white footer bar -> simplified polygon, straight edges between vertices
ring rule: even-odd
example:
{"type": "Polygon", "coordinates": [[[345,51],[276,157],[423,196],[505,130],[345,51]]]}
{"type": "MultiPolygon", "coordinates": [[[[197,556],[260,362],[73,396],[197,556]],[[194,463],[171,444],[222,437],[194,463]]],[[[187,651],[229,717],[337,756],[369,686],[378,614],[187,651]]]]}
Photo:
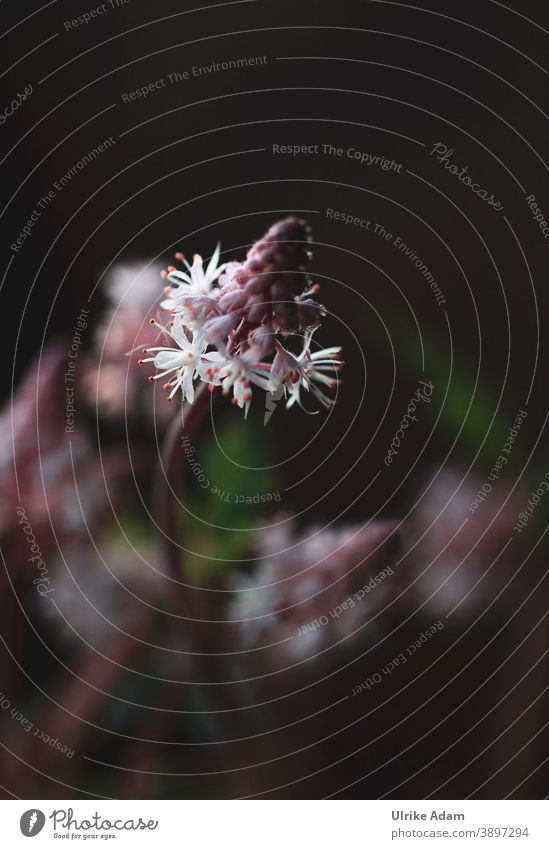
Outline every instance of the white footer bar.
{"type": "Polygon", "coordinates": [[[549,846],[549,801],[291,801],[287,800],[225,801],[184,800],[180,801],[68,801],[64,800],[30,801],[0,800],[0,846],[29,846],[29,839],[36,838],[36,847],[77,845],[148,846],[165,848],[190,846],[194,849],[295,849],[325,849],[365,847],[376,849],[387,847],[454,847],[502,847],[531,849],[549,846]]]}

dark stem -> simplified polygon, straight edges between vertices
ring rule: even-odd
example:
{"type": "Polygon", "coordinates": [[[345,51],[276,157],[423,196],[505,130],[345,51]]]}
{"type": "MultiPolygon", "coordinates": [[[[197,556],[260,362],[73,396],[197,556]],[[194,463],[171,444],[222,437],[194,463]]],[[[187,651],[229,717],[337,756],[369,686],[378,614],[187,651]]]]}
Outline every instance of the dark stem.
{"type": "Polygon", "coordinates": [[[181,507],[178,495],[182,489],[185,456],[182,442],[185,437],[190,438],[199,426],[210,403],[210,394],[207,383],[202,383],[197,390],[192,404],[185,403],[170,425],[164,440],[158,465],[155,486],[155,512],[158,524],[162,532],[169,576],[181,586],[178,592],[180,599],[178,607],[182,610],[184,616],[189,618],[194,607],[191,598],[192,591],[182,584],[182,565],[180,537],[181,528],[180,515],[181,507]]]}
{"type": "MultiPolygon", "coordinates": [[[[211,639],[211,629],[216,623],[210,619],[210,602],[199,589],[185,585],[185,571],[180,538],[182,508],[177,496],[181,494],[185,465],[183,439],[194,434],[202,421],[211,399],[208,384],[202,383],[196,393],[193,405],[185,404],[167,432],[162,449],[156,481],[156,511],[158,524],[164,535],[164,544],[170,579],[178,583],[176,611],[182,618],[181,627],[190,648],[194,650],[188,657],[190,669],[200,674],[200,679],[220,683],[224,680],[226,670],[220,667],[218,656],[208,654],[208,644],[211,639]]],[[[222,705],[230,707],[231,712],[224,717],[217,734],[222,736],[224,728],[226,735],[235,737],[245,736],[248,730],[242,723],[234,690],[223,688],[222,705]]],[[[202,694],[202,700],[207,712],[211,697],[211,690],[202,694]]],[[[214,707],[219,703],[216,699],[214,707]]]]}

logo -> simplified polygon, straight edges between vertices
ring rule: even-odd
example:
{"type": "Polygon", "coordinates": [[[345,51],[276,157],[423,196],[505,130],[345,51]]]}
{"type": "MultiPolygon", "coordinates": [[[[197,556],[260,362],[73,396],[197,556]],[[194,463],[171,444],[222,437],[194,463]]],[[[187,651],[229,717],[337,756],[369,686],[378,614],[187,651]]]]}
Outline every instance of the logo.
{"type": "Polygon", "coordinates": [[[37,809],[31,809],[22,814],[20,821],[20,827],[22,834],[28,837],[32,837],[38,834],[43,828],[45,824],[46,818],[43,812],[37,809]]]}

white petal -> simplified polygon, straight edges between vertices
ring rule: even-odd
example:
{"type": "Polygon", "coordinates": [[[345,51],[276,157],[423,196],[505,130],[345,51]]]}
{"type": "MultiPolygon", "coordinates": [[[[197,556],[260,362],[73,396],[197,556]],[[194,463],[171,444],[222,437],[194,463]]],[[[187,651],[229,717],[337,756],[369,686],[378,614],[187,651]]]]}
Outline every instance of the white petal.
{"type": "Polygon", "coordinates": [[[326,357],[331,357],[332,354],[340,354],[342,349],[341,346],[335,346],[325,349],[319,350],[311,354],[311,359],[314,361],[326,357]]]}
{"type": "Polygon", "coordinates": [[[181,351],[174,349],[165,349],[165,350],[158,352],[154,358],[154,363],[157,368],[161,370],[171,370],[183,367],[188,364],[189,361],[187,355],[181,351]]]}

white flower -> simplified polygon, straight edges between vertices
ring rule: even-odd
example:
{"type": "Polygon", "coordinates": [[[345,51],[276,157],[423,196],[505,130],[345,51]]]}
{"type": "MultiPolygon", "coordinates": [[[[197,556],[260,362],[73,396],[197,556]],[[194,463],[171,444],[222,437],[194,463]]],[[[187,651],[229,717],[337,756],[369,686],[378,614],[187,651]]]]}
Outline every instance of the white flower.
{"type": "Polygon", "coordinates": [[[330,407],[334,404],[334,400],[325,394],[316,384],[327,386],[331,389],[335,389],[341,382],[335,375],[345,365],[338,357],[342,350],[340,346],[318,350],[310,355],[311,364],[307,372],[307,380],[295,383],[291,386],[290,395],[286,407],[290,408],[296,401],[301,408],[305,410],[300,398],[300,386],[311,392],[324,407],[330,407]]]}
{"type": "Polygon", "coordinates": [[[343,363],[338,357],[342,350],[339,346],[319,350],[311,354],[310,349],[312,332],[305,337],[303,350],[299,356],[295,356],[289,352],[277,341],[276,345],[277,353],[273,362],[271,372],[270,391],[275,394],[281,387],[289,397],[285,408],[289,408],[296,403],[304,410],[300,394],[302,388],[312,393],[323,406],[328,407],[332,406],[333,401],[317,384],[334,389],[340,382],[336,374],[343,367],[343,363]]]}
{"type": "Polygon", "coordinates": [[[192,267],[180,253],[175,256],[184,262],[187,272],[175,268],[171,265],[164,274],[171,284],[166,290],[167,297],[161,304],[162,308],[172,311],[178,311],[183,307],[186,299],[194,297],[216,297],[219,289],[214,288],[214,284],[225,269],[227,264],[218,265],[220,253],[220,245],[218,244],[205,270],[202,258],[199,254],[194,255],[192,267]]]}
{"type": "Polygon", "coordinates": [[[223,395],[229,395],[232,388],[233,394],[233,402],[245,410],[245,416],[247,416],[252,397],[251,386],[252,382],[266,391],[269,391],[268,366],[256,365],[251,365],[240,357],[227,357],[215,351],[203,355],[199,369],[200,377],[213,386],[221,386],[223,395]]]}
{"type": "Polygon", "coordinates": [[[300,382],[307,385],[307,374],[311,364],[308,342],[308,338],[301,354],[297,357],[285,349],[277,339],[275,342],[276,354],[271,369],[271,384],[274,392],[282,386],[285,390],[300,382]]]}
{"type": "Polygon", "coordinates": [[[153,362],[159,372],[148,379],[156,380],[172,373],[171,379],[164,384],[164,389],[171,389],[167,400],[171,400],[180,388],[184,398],[192,404],[194,397],[194,379],[197,377],[202,355],[206,347],[203,335],[196,332],[190,340],[181,324],[174,323],[171,330],[164,327],[152,319],[150,323],[170,335],[178,347],[171,347],[157,346],[144,349],[144,353],[155,352],[153,356],[139,360],[140,363],[153,362]]]}
{"type": "MultiPolygon", "coordinates": [[[[202,329],[206,320],[219,315],[218,300],[215,296],[197,295],[188,295],[181,300],[176,307],[172,307],[171,311],[175,321],[188,327],[194,329],[202,329]]],[[[165,305],[169,301],[164,301],[161,305],[165,305]]]]}

